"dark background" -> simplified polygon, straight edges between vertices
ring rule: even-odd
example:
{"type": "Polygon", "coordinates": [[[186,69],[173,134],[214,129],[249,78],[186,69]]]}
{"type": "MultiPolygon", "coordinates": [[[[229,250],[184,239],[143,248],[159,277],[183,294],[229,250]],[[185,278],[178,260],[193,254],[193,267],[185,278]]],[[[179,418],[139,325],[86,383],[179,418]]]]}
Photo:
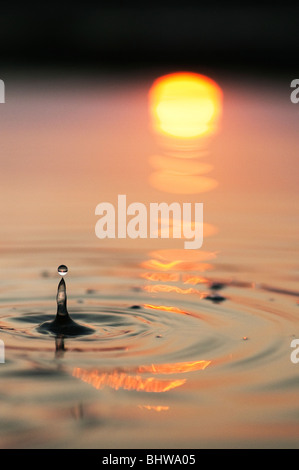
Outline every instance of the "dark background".
{"type": "Polygon", "coordinates": [[[167,4],[163,2],[133,2],[119,3],[111,1],[94,3],[84,2],[63,3],[56,1],[44,4],[31,2],[1,4],[0,25],[0,65],[16,67],[47,66],[93,70],[114,68],[127,70],[152,66],[168,66],[183,67],[188,65],[233,70],[251,71],[264,73],[289,74],[294,77],[298,69],[299,33],[299,4],[267,2],[254,3],[214,1],[203,2],[184,2],[167,4]]]}

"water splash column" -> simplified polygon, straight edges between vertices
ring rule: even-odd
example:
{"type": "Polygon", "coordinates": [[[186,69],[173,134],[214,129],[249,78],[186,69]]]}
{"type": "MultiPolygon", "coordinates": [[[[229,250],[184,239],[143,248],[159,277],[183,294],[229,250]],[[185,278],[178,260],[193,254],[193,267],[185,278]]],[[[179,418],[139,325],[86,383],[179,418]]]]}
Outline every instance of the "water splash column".
{"type": "Polygon", "coordinates": [[[56,298],[57,304],[57,313],[54,319],[50,321],[46,321],[38,326],[37,330],[44,334],[50,334],[56,337],[56,351],[64,351],[64,337],[73,336],[71,337],[77,336],[88,335],[94,333],[94,329],[88,326],[81,325],[72,319],[67,310],[67,302],[66,285],[63,276],[67,275],[68,269],[66,265],[60,265],[57,270],[62,277],[58,285],[56,298]]]}
{"type": "MultiPolygon", "coordinates": [[[[62,317],[68,317],[67,304],[66,285],[63,277],[62,277],[59,283],[57,291],[57,298],[56,296],[57,303],[57,317],[61,318],[62,317]]],[[[68,270],[67,266],[64,265],[60,265],[57,270],[58,272],[61,276],[65,276],[67,274],[68,270]]]]}

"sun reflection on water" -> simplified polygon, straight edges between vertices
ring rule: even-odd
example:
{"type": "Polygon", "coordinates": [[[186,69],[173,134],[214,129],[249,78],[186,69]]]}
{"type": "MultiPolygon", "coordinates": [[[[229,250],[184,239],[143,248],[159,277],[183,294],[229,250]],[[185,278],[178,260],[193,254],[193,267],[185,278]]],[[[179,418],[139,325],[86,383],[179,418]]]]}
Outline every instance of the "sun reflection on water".
{"type": "Polygon", "coordinates": [[[146,378],[142,375],[149,374],[167,375],[184,373],[206,369],[211,363],[211,361],[201,360],[199,361],[165,364],[159,364],[143,365],[138,367],[134,370],[129,371],[121,370],[114,370],[110,372],[102,372],[96,369],[92,370],[87,370],[76,366],[73,370],[72,375],[91,385],[97,389],[102,389],[107,386],[116,390],[120,388],[127,390],[161,393],[181,386],[186,383],[187,378],[168,380],[170,379],[158,378],[151,376],[146,378]]]}
{"type": "MultiPolygon", "coordinates": [[[[149,157],[149,162],[154,171],[149,175],[149,184],[159,191],[178,195],[179,200],[184,195],[194,195],[210,191],[218,186],[217,180],[205,175],[213,170],[213,166],[209,163],[203,162],[202,158],[208,156],[210,139],[217,131],[222,111],[222,92],[219,86],[211,79],[202,75],[186,72],[180,72],[163,76],[155,80],[149,92],[149,107],[152,129],[157,140],[159,148],[157,153],[149,157]]],[[[149,258],[141,263],[141,267],[147,270],[139,275],[148,282],[142,289],[153,296],[153,301],[143,307],[187,315],[191,314],[176,305],[169,305],[167,301],[163,304],[154,305],[154,300],[157,294],[162,295],[172,294],[185,295],[198,295],[200,299],[206,297],[207,293],[200,288],[207,287],[208,281],[201,274],[214,268],[212,262],[216,257],[218,253],[200,250],[168,249],[149,253],[149,258]]],[[[170,217],[166,221],[161,218],[158,236],[163,236],[165,228],[173,232],[179,228],[182,234],[182,221],[170,217]]],[[[218,230],[217,226],[204,222],[198,228],[194,221],[192,229],[203,232],[204,238],[215,234],[218,230]]]]}
{"type": "Polygon", "coordinates": [[[150,185],[160,191],[176,194],[197,194],[212,190],[219,184],[215,179],[204,175],[213,169],[213,165],[203,162],[198,162],[197,159],[209,155],[209,140],[218,129],[219,121],[222,111],[222,92],[219,86],[211,79],[202,75],[186,72],[179,72],[160,77],[154,82],[149,92],[149,108],[152,128],[155,136],[159,138],[159,151],[150,157],[149,161],[154,170],[149,177],[150,185]]]}

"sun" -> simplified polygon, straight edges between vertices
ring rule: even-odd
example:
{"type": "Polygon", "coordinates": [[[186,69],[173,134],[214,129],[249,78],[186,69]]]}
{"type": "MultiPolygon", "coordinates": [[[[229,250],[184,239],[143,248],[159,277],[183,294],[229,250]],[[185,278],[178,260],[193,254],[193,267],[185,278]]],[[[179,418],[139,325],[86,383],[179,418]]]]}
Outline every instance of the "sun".
{"type": "Polygon", "coordinates": [[[180,138],[196,138],[214,132],[221,112],[222,93],[220,87],[212,80],[205,76],[194,73],[186,72],[179,72],[159,77],[153,84],[149,92],[150,108],[153,126],[156,132],[180,138]]]}

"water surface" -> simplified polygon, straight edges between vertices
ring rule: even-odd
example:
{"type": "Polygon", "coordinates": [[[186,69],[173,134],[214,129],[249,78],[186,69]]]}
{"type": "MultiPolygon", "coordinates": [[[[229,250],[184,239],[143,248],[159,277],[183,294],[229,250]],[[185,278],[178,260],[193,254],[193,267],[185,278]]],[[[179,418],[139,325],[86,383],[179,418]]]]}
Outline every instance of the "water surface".
{"type": "Polygon", "coordinates": [[[234,81],[221,83],[224,96],[222,128],[212,141],[197,149],[201,156],[183,163],[182,149],[170,149],[153,136],[148,120],[147,93],[152,79],[142,81],[82,86],[66,88],[58,83],[54,89],[43,83],[40,90],[15,84],[1,120],[3,135],[2,171],[3,191],[1,238],[0,337],[5,342],[6,364],[0,364],[0,442],[2,448],[115,448],[298,447],[299,427],[298,388],[298,366],[290,362],[291,340],[299,337],[298,316],[298,228],[294,149],[298,140],[293,123],[294,111],[284,99],[280,88],[266,92],[259,84],[239,86],[234,81]],[[94,232],[96,204],[105,201],[115,202],[118,194],[127,194],[129,201],[204,202],[204,244],[201,250],[183,250],[183,240],[97,240],[94,232]],[[63,263],[70,269],[66,277],[68,310],[73,322],[91,330],[88,335],[78,331],[72,336],[57,330],[45,331],[39,326],[53,321],[57,312],[56,294],[59,277],[56,267],[63,263]],[[214,190],[194,193],[189,183],[164,173],[174,161],[176,172],[207,172],[214,190]]]}

